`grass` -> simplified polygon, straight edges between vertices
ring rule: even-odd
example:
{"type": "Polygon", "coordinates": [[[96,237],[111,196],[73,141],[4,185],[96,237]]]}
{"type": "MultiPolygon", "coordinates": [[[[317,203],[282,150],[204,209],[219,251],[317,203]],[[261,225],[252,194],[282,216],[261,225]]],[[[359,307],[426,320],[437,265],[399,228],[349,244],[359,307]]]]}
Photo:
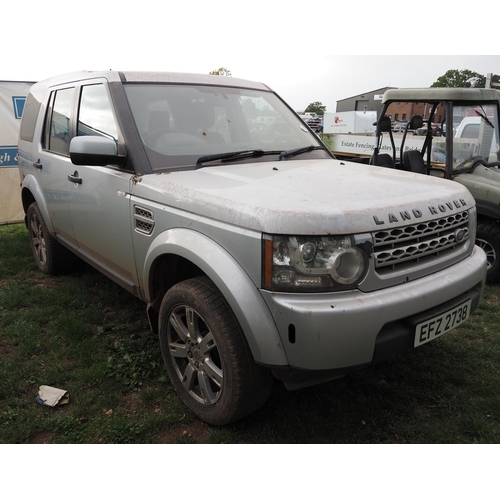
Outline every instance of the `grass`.
{"type": "Polygon", "coordinates": [[[268,402],[258,411],[244,420],[222,428],[208,426],[194,417],[180,402],[164,372],[157,339],[148,329],[144,304],[83,263],[70,274],[54,277],[39,273],[31,256],[27,232],[22,225],[0,227],[0,411],[0,443],[365,443],[500,443],[500,287],[488,285],[480,308],[467,323],[445,337],[400,356],[332,382],[291,393],[276,382],[268,402]],[[40,406],[34,402],[41,384],[66,389],[70,396],[69,404],[54,408],[40,406]]]}

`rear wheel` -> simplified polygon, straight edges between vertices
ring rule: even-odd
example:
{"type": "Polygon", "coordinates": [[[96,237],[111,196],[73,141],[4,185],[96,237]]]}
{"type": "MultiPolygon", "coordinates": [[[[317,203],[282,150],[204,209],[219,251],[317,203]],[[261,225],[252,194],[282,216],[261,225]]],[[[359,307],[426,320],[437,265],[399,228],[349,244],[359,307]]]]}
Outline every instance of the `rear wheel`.
{"type": "Polygon", "coordinates": [[[500,283],[500,229],[496,226],[488,224],[478,224],[476,236],[476,244],[482,248],[485,251],[487,259],[487,282],[491,284],[500,283]]]}
{"type": "Polygon", "coordinates": [[[68,261],[68,251],[57,242],[50,234],[37,204],[33,203],[28,207],[27,218],[27,227],[29,234],[30,243],[35,262],[40,270],[47,274],[56,274],[64,270],[68,261]]]}
{"type": "Polygon", "coordinates": [[[231,310],[218,288],[207,278],[202,277],[187,280],[176,285],[169,290],[162,301],[159,317],[160,345],[167,371],[174,387],[181,398],[194,414],[207,423],[215,425],[224,425],[244,417],[259,408],[266,400],[269,395],[273,381],[271,373],[255,363],[244,335],[231,310]]]}

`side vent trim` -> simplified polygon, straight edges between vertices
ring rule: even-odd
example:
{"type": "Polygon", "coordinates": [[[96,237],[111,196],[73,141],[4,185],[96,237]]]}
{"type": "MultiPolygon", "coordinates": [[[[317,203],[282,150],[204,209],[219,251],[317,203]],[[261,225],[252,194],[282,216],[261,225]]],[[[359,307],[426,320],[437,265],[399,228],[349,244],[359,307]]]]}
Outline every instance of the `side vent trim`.
{"type": "Polygon", "coordinates": [[[154,229],[155,224],[153,212],[151,210],[135,205],[134,208],[135,230],[139,233],[147,235],[151,235],[154,229]]]}

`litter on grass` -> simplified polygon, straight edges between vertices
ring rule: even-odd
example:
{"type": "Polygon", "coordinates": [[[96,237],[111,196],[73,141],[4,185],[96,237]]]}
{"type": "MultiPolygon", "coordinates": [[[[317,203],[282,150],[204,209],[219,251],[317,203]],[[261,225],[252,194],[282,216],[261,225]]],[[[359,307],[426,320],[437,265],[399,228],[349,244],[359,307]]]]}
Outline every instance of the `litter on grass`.
{"type": "Polygon", "coordinates": [[[66,404],[69,402],[69,394],[64,390],[48,386],[43,385],[39,387],[39,392],[35,402],[45,406],[49,406],[53,407],[66,404]]]}

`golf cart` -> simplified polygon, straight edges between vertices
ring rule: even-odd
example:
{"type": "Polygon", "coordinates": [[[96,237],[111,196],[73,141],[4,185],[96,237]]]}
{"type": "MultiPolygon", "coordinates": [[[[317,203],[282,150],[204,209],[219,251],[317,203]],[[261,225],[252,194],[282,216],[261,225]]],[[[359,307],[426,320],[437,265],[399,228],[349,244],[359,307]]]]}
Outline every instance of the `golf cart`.
{"type": "Polygon", "coordinates": [[[399,169],[443,178],[458,182],[467,187],[475,199],[477,207],[477,223],[476,244],[483,248],[487,255],[487,282],[500,283],[500,180],[499,91],[493,89],[437,88],[420,89],[393,89],[386,92],[383,99],[383,108],[377,123],[375,148],[370,163],[377,166],[399,169]],[[402,105],[412,115],[405,129],[400,143],[396,145],[391,128],[391,116],[402,109],[402,105]],[[411,131],[421,129],[425,126],[427,130],[424,137],[414,137],[411,131]]]}

